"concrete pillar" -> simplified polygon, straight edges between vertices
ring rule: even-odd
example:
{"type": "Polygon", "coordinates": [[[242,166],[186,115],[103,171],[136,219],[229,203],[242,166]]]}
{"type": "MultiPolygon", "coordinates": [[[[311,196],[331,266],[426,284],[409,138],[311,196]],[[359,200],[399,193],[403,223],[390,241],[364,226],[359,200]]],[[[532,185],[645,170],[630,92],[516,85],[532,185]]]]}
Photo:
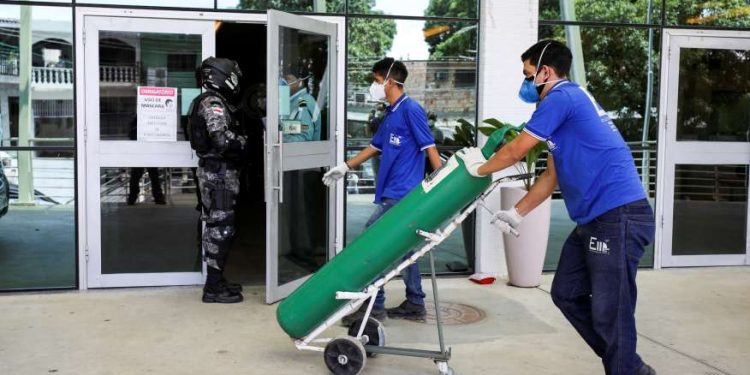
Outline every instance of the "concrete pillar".
{"type": "MultiPolygon", "coordinates": [[[[523,80],[521,54],[538,40],[538,0],[518,1],[481,1],[480,20],[478,119],[481,127],[481,120],[488,118],[494,118],[517,125],[528,120],[534,109],[533,105],[523,103],[518,97],[518,91],[523,80]]],[[[478,274],[501,276],[507,273],[501,232],[489,223],[490,214],[483,210],[478,211],[476,232],[477,244],[477,253],[475,269],[478,274]]],[[[500,210],[500,195],[496,193],[489,197],[487,204],[493,210],[500,210]]],[[[498,176],[518,173],[512,169],[499,172],[498,176]]],[[[487,139],[480,134],[479,145],[483,146],[487,139]]]]}
{"type": "MultiPolygon", "coordinates": [[[[21,6],[20,19],[19,52],[19,129],[19,136],[18,147],[31,146],[29,139],[33,137],[32,130],[33,117],[32,108],[31,76],[32,70],[32,16],[31,6],[21,6]]],[[[18,155],[18,204],[34,204],[32,164],[32,152],[19,150],[18,155]]]]}

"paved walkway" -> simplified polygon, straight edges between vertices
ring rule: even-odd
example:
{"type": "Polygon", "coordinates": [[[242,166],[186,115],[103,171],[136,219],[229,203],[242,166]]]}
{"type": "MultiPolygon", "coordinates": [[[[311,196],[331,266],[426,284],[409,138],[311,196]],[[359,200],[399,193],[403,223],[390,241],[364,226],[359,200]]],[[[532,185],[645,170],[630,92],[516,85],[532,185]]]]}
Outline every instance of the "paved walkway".
{"type": "MultiPolygon", "coordinates": [[[[199,302],[199,287],[175,287],[0,295],[0,374],[22,375],[29,374],[201,374],[328,374],[320,354],[297,351],[275,322],[275,306],[263,305],[261,288],[246,288],[246,302],[235,305],[206,305],[199,302]]],[[[638,319],[640,354],[663,375],[744,375],[750,368],[750,267],[641,271],[638,319]]],[[[477,323],[446,327],[446,337],[453,350],[452,367],[461,375],[502,374],[520,375],[563,374],[603,374],[597,359],[551,303],[548,293],[551,275],[546,275],[541,288],[521,289],[503,285],[477,286],[462,278],[440,279],[441,295],[446,301],[471,305],[485,312],[486,317],[477,323]]],[[[389,342],[393,345],[435,348],[434,326],[409,322],[387,320],[386,326],[389,342]]],[[[434,365],[429,360],[402,357],[380,356],[370,360],[363,374],[437,374],[434,365]]],[[[399,304],[403,286],[397,281],[390,284],[388,305],[399,304]]],[[[339,334],[344,330],[336,327],[331,334],[339,334]]]]}

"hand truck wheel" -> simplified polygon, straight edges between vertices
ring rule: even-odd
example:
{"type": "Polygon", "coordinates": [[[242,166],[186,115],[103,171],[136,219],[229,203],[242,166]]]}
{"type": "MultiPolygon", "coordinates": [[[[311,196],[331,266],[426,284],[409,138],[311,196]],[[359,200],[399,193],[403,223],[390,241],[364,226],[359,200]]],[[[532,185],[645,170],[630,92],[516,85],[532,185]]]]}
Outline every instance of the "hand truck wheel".
{"type": "Polygon", "coordinates": [[[449,367],[447,362],[443,361],[436,361],[435,363],[437,364],[439,372],[439,375],[455,375],[455,374],[454,370],[450,367],[449,367]]]}
{"type": "Polygon", "coordinates": [[[361,342],[354,337],[347,336],[343,336],[330,341],[326,346],[324,350],[324,360],[326,365],[331,372],[337,375],[355,375],[359,374],[366,364],[366,352],[361,342]]]}
{"type": "MultiPolygon", "coordinates": [[[[367,335],[367,341],[362,343],[366,346],[385,346],[386,340],[385,330],[383,324],[375,318],[369,317],[362,335],[367,335]]],[[[362,323],[362,319],[357,319],[349,328],[348,335],[356,338],[362,323]]],[[[367,357],[375,357],[376,353],[367,353],[367,357]]]]}

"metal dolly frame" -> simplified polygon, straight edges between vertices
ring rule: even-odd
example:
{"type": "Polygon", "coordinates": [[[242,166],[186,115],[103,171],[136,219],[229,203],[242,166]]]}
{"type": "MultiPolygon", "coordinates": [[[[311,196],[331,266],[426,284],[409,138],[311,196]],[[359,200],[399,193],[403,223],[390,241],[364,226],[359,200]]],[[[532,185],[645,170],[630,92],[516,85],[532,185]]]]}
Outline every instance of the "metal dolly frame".
{"type": "MultiPolygon", "coordinates": [[[[470,214],[480,207],[493,213],[484,203],[485,199],[502,183],[533,177],[535,175],[526,173],[504,177],[494,181],[487,189],[459,214],[441,229],[431,232],[417,230],[417,234],[423,237],[427,243],[385,275],[371,284],[362,292],[338,291],[335,298],[350,301],[343,306],[305,337],[294,341],[296,348],[300,350],[323,352],[326,363],[330,370],[339,375],[358,375],[366,364],[367,357],[379,354],[407,356],[431,359],[437,366],[440,375],[453,375],[455,371],[447,364],[451,357],[451,349],[446,347],[444,339],[434,259],[432,250],[450,236],[470,214]],[[423,256],[429,253],[430,258],[431,278],[435,308],[439,350],[426,350],[385,346],[385,332],[381,323],[370,316],[378,290],[423,256]],[[361,323],[354,323],[350,329],[350,335],[336,338],[318,338],[324,331],[333,326],[345,316],[358,310],[369,298],[369,302],[361,323]],[[351,335],[357,324],[356,336],[351,335]],[[379,337],[369,337],[376,333],[379,337]]],[[[517,237],[518,232],[508,226],[508,230],[517,237]]]]}

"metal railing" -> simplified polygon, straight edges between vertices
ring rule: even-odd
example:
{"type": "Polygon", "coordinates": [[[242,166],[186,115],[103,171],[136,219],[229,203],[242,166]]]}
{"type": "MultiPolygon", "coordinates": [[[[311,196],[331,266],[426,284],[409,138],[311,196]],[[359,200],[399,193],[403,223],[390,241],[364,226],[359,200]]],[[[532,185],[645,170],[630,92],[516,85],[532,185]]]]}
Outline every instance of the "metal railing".
{"type": "MultiPolygon", "coordinates": [[[[649,197],[655,197],[656,191],[656,172],[657,158],[656,141],[648,141],[645,146],[642,142],[627,142],[630,148],[640,177],[644,185],[644,189],[648,192],[649,197]],[[644,170],[648,172],[644,179],[644,170]]],[[[346,183],[347,191],[354,194],[370,194],[374,193],[375,187],[374,188],[375,180],[374,176],[366,176],[365,169],[361,167],[350,172],[351,175],[356,175],[356,179],[349,178],[346,183]]],[[[546,153],[538,161],[536,165],[536,173],[539,174],[546,168],[546,153]]],[[[449,151],[446,155],[448,158],[457,147],[446,147],[440,146],[441,153],[444,151],[449,151]]],[[[357,151],[362,149],[367,146],[362,146],[358,147],[347,147],[347,151],[357,151]]],[[[559,190],[553,194],[553,198],[560,198],[559,190]]]]}
{"type": "Polygon", "coordinates": [[[140,69],[136,66],[100,66],[99,70],[100,72],[100,82],[105,83],[114,83],[131,84],[140,82],[140,69]]]}
{"type": "Polygon", "coordinates": [[[0,60],[0,75],[18,76],[19,74],[18,62],[13,60],[0,60]]]}
{"type": "MultiPolygon", "coordinates": [[[[73,68],[49,67],[32,67],[31,78],[32,85],[73,85],[74,81],[73,68]]],[[[131,84],[140,82],[140,68],[138,64],[131,66],[99,66],[100,82],[104,83],[127,84],[131,84]]],[[[0,60],[0,75],[15,76],[19,76],[19,67],[17,61],[7,60],[0,60]]]]}
{"type": "Polygon", "coordinates": [[[41,67],[33,67],[31,80],[33,85],[65,85],[72,86],[74,81],[72,68],[41,67]]]}

